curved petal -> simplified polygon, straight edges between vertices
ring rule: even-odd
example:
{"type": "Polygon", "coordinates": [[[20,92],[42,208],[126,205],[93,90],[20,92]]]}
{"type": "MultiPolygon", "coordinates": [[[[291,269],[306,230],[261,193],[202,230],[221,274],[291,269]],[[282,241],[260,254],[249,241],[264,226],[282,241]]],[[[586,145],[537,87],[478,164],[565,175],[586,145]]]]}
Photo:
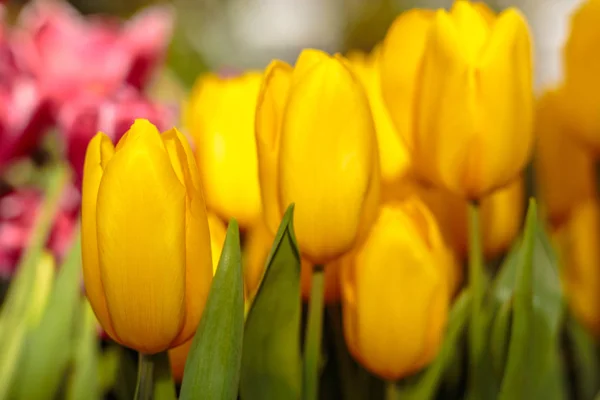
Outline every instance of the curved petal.
{"type": "Polygon", "coordinates": [[[288,64],[275,60],[267,67],[262,86],[258,99],[256,113],[256,127],[255,131],[258,157],[258,166],[263,212],[268,228],[275,234],[281,221],[283,213],[279,205],[278,195],[279,185],[278,161],[283,113],[286,105],[292,77],[292,69],[288,64]]]}
{"type": "Polygon", "coordinates": [[[180,332],[185,319],[186,242],[185,230],[186,212],[186,192],[174,172],[158,132],[151,124],[136,122],[129,131],[127,141],[113,157],[106,169],[99,189],[97,208],[97,229],[99,248],[100,271],[105,290],[107,302],[114,329],[122,344],[145,353],[155,353],[167,349],[180,332]]]}
{"type": "Polygon", "coordinates": [[[107,305],[104,286],[102,281],[99,262],[96,215],[98,192],[105,168],[114,153],[114,147],[107,135],[98,132],[90,142],[87,149],[84,165],[81,212],[81,229],[82,259],[84,282],[86,294],[99,321],[105,331],[115,340],[119,340],[115,333],[107,305]]]}

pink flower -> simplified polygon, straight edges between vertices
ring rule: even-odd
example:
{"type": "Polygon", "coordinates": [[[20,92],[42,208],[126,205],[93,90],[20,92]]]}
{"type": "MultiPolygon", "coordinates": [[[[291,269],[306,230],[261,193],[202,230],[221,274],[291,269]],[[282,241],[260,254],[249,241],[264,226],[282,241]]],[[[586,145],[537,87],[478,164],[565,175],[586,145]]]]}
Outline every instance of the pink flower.
{"type": "MultiPolygon", "coordinates": [[[[37,189],[19,189],[0,196],[0,276],[5,277],[11,276],[19,262],[24,249],[28,246],[43,199],[42,195],[37,189]]],[[[56,217],[46,246],[60,262],[71,245],[79,210],[79,204],[80,200],[78,190],[71,186],[64,192],[59,211],[56,217]]]]}
{"type": "Polygon", "coordinates": [[[81,182],[85,154],[89,141],[99,130],[107,134],[115,143],[127,131],[136,118],[146,118],[163,131],[173,126],[177,115],[174,107],[167,107],[163,105],[151,102],[136,90],[131,88],[124,88],[113,96],[108,98],[90,94],[74,99],[65,104],[61,109],[58,116],[58,123],[61,131],[65,136],[68,157],[74,172],[78,187],[81,182]]]}
{"type": "Polygon", "coordinates": [[[37,0],[28,5],[21,13],[14,36],[14,47],[18,66],[39,81],[41,87],[58,104],[77,95],[81,90],[106,95],[116,90],[128,81],[140,89],[148,82],[152,72],[162,57],[170,40],[173,21],[173,14],[169,8],[156,6],[143,11],[124,24],[109,18],[97,16],[85,18],[65,2],[37,0]]]}

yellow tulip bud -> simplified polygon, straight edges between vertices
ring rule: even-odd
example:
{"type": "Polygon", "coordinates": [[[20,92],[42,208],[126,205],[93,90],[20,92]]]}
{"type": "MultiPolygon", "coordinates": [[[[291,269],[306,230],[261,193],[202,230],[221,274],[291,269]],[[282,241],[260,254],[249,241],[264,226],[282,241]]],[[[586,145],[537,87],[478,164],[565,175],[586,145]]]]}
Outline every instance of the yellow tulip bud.
{"type": "Polygon", "coordinates": [[[275,61],[267,68],[257,107],[256,128],[259,171],[265,216],[269,227],[274,234],[287,206],[295,202],[294,226],[301,253],[311,264],[325,264],[348,252],[359,239],[359,233],[366,231],[374,219],[379,201],[379,163],[376,138],[367,97],[361,85],[347,66],[348,62],[339,56],[331,57],[317,50],[304,50],[293,69],[283,62],[275,61]]]}
{"type": "Polygon", "coordinates": [[[557,235],[561,256],[564,266],[561,271],[564,286],[570,306],[574,313],[583,324],[597,336],[600,336],[600,250],[598,246],[600,238],[600,206],[595,199],[588,200],[578,205],[573,211],[568,221],[557,235]]]}
{"type": "Polygon", "coordinates": [[[212,280],[211,249],[205,206],[200,180],[191,150],[185,138],[175,128],[162,134],[147,120],[137,120],[115,148],[108,137],[102,133],[97,134],[88,146],[84,168],[82,203],[82,248],[84,279],[87,295],[98,319],[104,329],[115,341],[144,353],[156,353],[181,344],[192,336],[199,322],[212,280]]]}
{"type": "Polygon", "coordinates": [[[376,48],[368,55],[358,52],[349,53],[348,57],[353,70],[364,86],[368,97],[374,121],[378,142],[378,147],[380,158],[382,184],[392,184],[402,179],[408,174],[410,166],[410,159],[406,145],[393,125],[386,107],[383,102],[382,91],[380,81],[380,49],[376,48]]]}
{"type": "Polygon", "coordinates": [[[488,10],[464,0],[457,0],[449,13],[440,9],[430,18],[416,12],[401,17],[390,31],[384,43],[382,77],[384,98],[399,131],[408,137],[407,144],[412,155],[413,167],[421,177],[438,186],[443,187],[468,199],[478,199],[515,179],[528,161],[533,143],[532,124],[532,70],[530,39],[526,22],[515,9],[507,9],[496,17],[488,10]],[[397,57],[395,63],[398,76],[389,78],[394,72],[394,59],[390,55],[398,45],[400,55],[408,54],[406,66],[397,57]],[[405,99],[389,93],[398,92],[404,87],[407,91],[405,99]],[[400,33],[411,32],[413,24],[415,33],[398,37],[400,33]],[[400,114],[409,115],[414,110],[413,120],[400,114]],[[415,87],[407,81],[412,78],[416,80],[415,87]],[[420,62],[419,52],[423,51],[420,62]],[[409,121],[401,123],[396,120],[409,121]]]}
{"type": "Polygon", "coordinates": [[[449,299],[447,280],[447,272],[453,259],[448,248],[444,246],[440,233],[433,217],[423,203],[413,197],[406,201],[384,205],[365,243],[345,261],[341,271],[341,280],[345,339],[351,354],[370,371],[385,379],[394,380],[413,374],[433,360],[437,353],[442,340],[448,313],[449,299]]]}
{"type": "Polygon", "coordinates": [[[185,114],[186,124],[196,143],[196,155],[206,197],[207,207],[224,219],[236,218],[241,227],[246,228],[260,216],[261,205],[255,137],[254,132],[256,103],[262,79],[261,73],[250,72],[238,77],[228,78],[220,78],[212,74],[205,75],[199,79],[192,91],[191,97],[185,114]]]}
{"type": "Polygon", "coordinates": [[[600,57],[597,52],[597,47],[600,40],[600,32],[597,27],[600,22],[600,0],[586,0],[571,17],[570,33],[564,48],[564,109],[570,128],[569,133],[584,141],[594,149],[596,153],[600,152],[600,78],[598,74],[600,67],[600,57]]]}
{"type": "Polygon", "coordinates": [[[572,128],[565,122],[562,93],[554,91],[546,93],[539,101],[537,106],[536,123],[537,150],[535,158],[535,169],[540,195],[547,219],[553,227],[558,227],[567,220],[572,210],[585,200],[596,196],[595,168],[594,156],[582,144],[577,142],[569,132],[572,128]]]}

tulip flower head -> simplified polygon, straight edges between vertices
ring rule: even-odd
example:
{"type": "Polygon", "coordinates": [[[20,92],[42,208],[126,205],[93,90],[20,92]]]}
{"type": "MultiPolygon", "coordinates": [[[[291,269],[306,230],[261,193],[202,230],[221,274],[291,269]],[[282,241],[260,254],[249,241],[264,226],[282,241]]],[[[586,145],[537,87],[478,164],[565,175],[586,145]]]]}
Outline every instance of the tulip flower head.
{"type": "Polygon", "coordinates": [[[201,183],[193,155],[185,138],[174,128],[161,135],[154,125],[145,120],[137,120],[115,147],[106,134],[98,133],[90,143],[85,160],[82,203],[82,243],[84,282],[87,295],[99,321],[111,338],[124,345],[144,353],[153,354],[182,344],[194,334],[202,313],[212,279],[211,245],[201,183]]]}
{"type": "Polygon", "coordinates": [[[412,11],[400,17],[388,33],[383,47],[382,80],[385,100],[399,131],[405,136],[416,172],[426,180],[471,200],[476,200],[515,179],[528,161],[533,143],[532,125],[533,120],[532,68],[530,39],[527,24],[519,12],[511,8],[496,16],[488,9],[463,0],[457,0],[449,12],[438,10],[432,15],[412,11]],[[392,62],[400,63],[398,57],[408,53],[407,66],[397,66],[398,75],[394,75],[392,62]],[[401,45],[399,35],[410,31],[415,26],[415,32],[401,45]],[[394,96],[393,92],[405,86],[407,93],[394,96]],[[391,58],[397,45],[400,56],[391,58]],[[416,83],[407,83],[412,78],[416,83]],[[414,40],[415,44],[405,44],[414,40]]]}
{"type": "Polygon", "coordinates": [[[348,252],[360,239],[359,233],[366,232],[375,217],[379,201],[380,182],[379,161],[376,136],[367,96],[359,81],[351,71],[348,61],[339,56],[332,57],[317,50],[306,50],[301,53],[294,68],[280,61],[273,61],[266,71],[257,107],[256,131],[263,210],[269,228],[275,233],[285,210],[289,204],[295,203],[294,224],[296,236],[303,258],[313,264],[325,264],[348,252]]]}
{"type": "Polygon", "coordinates": [[[200,78],[193,89],[184,117],[188,129],[195,141],[197,160],[205,191],[208,208],[224,219],[235,218],[242,227],[249,228],[260,215],[261,209],[260,189],[258,179],[258,165],[254,130],[256,103],[262,76],[254,71],[237,76],[224,78],[211,74],[206,75],[200,78]]]}
{"type": "Polygon", "coordinates": [[[448,274],[454,261],[450,251],[444,244],[434,218],[421,201],[414,197],[401,202],[384,205],[364,244],[346,259],[341,271],[341,280],[345,338],[351,354],[370,371],[387,380],[395,380],[415,373],[434,359],[442,341],[448,313],[449,297],[448,274]]]}

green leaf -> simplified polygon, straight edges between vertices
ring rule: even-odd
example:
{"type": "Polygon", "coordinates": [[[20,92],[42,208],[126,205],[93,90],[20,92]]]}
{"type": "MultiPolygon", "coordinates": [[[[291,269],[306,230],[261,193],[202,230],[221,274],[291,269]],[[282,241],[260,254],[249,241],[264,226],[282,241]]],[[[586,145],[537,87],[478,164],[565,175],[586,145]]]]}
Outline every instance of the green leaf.
{"type": "Polygon", "coordinates": [[[62,166],[57,166],[49,171],[44,203],[41,209],[26,250],[19,265],[15,276],[7,291],[4,303],[0,313],[0,368],[0,399],[7,397],[11,386],[27,333],[33,326],[39,322],[39,315],[44,310],[40,308],[40,304],[46,304],[39,286],[44,286],[47,276],[39,271],[44,265],[42,258],[46,242],[56,214],[58,209],[62,191],[68,177],[67,170],[62,166]],[[35,294],[32,301],[31,293],[35,294]]]}
{"type": "Polygon", "coordinates": [[[79,330],[76,340],[73,356],[73,372],[70,378],[67,396],[67,400],[88,400],[99,399],[103,397],[100,385],[99,374],[99,350],[98,333],[96,319],[93,311],[87,299],[83,298],[80,302],[80,308],[79,315],[81,316],[79,330]]]}
{"type": "Polygon", "coordinates": [[[241,398],[245,400],[262,399],[300,399],[301,382],[300,326],[301,322],[300,277],[300,257],[293,230],[293,204],[286,212],[280,225],[267,261],[263,279],[248,315],[245,328],[240,387],[241,398]]]}
{"type": "Polygon", "coordinates": [[[242,351],[244,320],[244,305],[240,242],[238,225],[235,220],[230,220],[222,252],[203,315],[192,343],[185,367],[180,399],[185,400],[190,399],[220,400],[237,399],[242,351]]]}
{"type": "MultiPolygon", "coordinates": [[[[548,240],[538,221],[535,202],[531,199],[524,234],[518,253],[512,252],[499,277],[494,292],[498,301],[504,303],[512,298],[513,306],[512,319],[506,364],[500,392],[500,399],[520,399],[539,398],[540,391],[545,389],[542,384],[550,370],[552,353],[557,351],[559,330],[563,318],[564,308],[556,259],[548,240]]],[[[498,336],[493,332],[492,337],[498,336]]]]}
{"type": "Polygon", "coordinates": [[[586,329],[572,316],[567,319],[566,328],[567,336],[572,354],[573,364],[577,369],[578,374],[575,374],[575,380],[572,384],[575,386],[576,398],[584,400],[592,400],[600,388],[600,384],[599,380],[600,374],[600,361],[597,356],[597,347],[594,339],[586,329]]]}
{"type": "Polygon", "coordinates": [[[45,312],[39,324],[27,337],[19,368],[19,373],[16,377],[12,398],[24,399],[53,398],[58,390],[69,363],[74,343],[72,341],[75,319],[81,296],[81,249],[78,237],[64,264],[60,269],[45,312]]]}
{"type": "Polygon", "coordinates": [[[413,382],[398,389],[399,398],[403,399],[424,400],[435,398],[434,397],[445,371],[452,366],[453,355],[459,346],[459,342],[466,326],[469,317],[471,296],[468,290],[464,290],[456,300],[450,312],[448,325],[444,340],[437,356],[430,366],[413,382]]]}

